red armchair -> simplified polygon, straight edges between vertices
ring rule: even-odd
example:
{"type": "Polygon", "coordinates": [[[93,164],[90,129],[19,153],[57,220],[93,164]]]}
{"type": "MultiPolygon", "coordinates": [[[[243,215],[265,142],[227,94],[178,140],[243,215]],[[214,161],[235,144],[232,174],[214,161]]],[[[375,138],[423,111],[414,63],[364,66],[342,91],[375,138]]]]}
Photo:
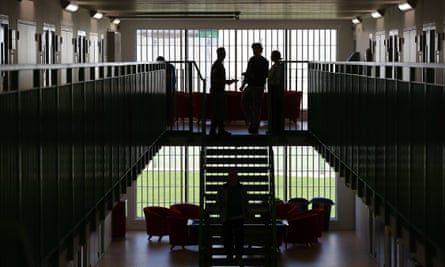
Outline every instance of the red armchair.
{"type": "Polygon", "coordinates": [[[170,209],[179,213],[184,217],[188,219],[199,219],[200,209],[201,208],[197,205],[188,203],[177,203],[179,204],[174,204],[170,206],[170,209]]]}
{"type": "Polygon", "coordinates": [[[167,224],[169,235],[169,241],[172,250],[176,246],[181,246],[183,247],[189,245],[198,245],[198,235],[191,235],[189,230],[187,224],[188,219],[184,217],[180,216],[167,216],[167,224]]]}
{"type": "Polygon", "coordinates": [[[309,210],[305,213],[310,214],[316,214],[318,219],[314,226],[317,234],[316,236],[319,237],[323,236],[322,235],[324,225],[324,221],[325,211],[323,208],[317,208],[309,210]]]}
{"type": "Polygon", "coordinates": [[[310,245],[318,241],[318,228],[317,230],[319,219],[319,214],[308,213],[304,212],[291,219],[288,220],[288,225],[287,234],[284,241],[285,243],[285,248],[287,248],[288,243],[295,244],[301,244],[310,245]]]}
{"type": "Polygon", "coordinates": [[[168,227],[167,222],[167,216],[182,216],[177,212],[168,208],[151,206],[153,207],[146,207],[143,209],[145,217],[146,226],[146,230],[149,241],[152,236],[159,236],[158,242],[160,241],[164,235],[169,235],[168,227]]]}
{"type": "Polygon", "coordinates": [[[289,203],[277,203],[275,204],[276,212],[276,219],[283,219],[288,220],[296,216],[299,212],[298,208],[296,205],[289,203]]]}

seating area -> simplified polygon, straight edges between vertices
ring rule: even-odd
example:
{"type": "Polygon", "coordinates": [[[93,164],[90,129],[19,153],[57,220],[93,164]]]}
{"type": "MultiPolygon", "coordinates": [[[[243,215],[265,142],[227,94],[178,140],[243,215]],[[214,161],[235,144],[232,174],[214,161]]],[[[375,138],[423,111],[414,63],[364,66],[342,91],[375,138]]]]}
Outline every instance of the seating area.
{"type": "Polygon", "coordinates": [[[191,235],[188,230],[187,223],[189,219],[195,219],[199,218],[199,206],[187,203],[172,204],[169,208],[152,206],[144,208],[146,227],[148,238],[150,240],[152,236],[159,236],[158,242],[159,240],[160,242],[163,236],[169,236],[169,241],[172,249],[176,246],[182,246],[182,248],[189,245],[198,245],[198,235],[191,235]]]}
{"type": "Polygon", "coordinates": [[[322,237],[322,232],[327,230],[326,221],[329,221],[330,211],[330,206],[333,202],[324,198],[324,203],[328,204],[324,206],[319,205],[320,199],[314,199],[310,201],[303,198],[294,198],[285,203],[281,202],[275,204],[276,210],[276,218],[287,220],[288,223],[287,232],[284,238],[285,247],[287,248],[289,244],[302,244],[307,246],[311,246],[314,243],[318,242],[318,238],[322,237]],[[313,204],[311,209],[308,209],[308,204],[312,203],[312,202],[317,204],[313,204]]]}
{"type": "MultiPolygon", "coordinates": [[[[287,220],[288,224],[285,235],[280,237],[277,241],[280,247],[283,242],[286,248],[291,244],[302,244],[308,246],[318,242],[318,238],[322,237],[322,232],[327,230],[326,225],[326,218],[329,219],[330,208],[313,205],[311,209],[307,209],[307,204],[312,203],[300,197],[297,202],[291,200],[285,203],[281,202],[275,204],[276,218],[280,220],[287,220]]],[[[159,236],[158,241],[161,241],[163,236],[169,236],[169,241],[172,249],[176,246],[182,246],[182,248],[189,245],[197,245],[199,241],[197,234],[190,233],[188,225],[188,220],[192,220],[199,219],[200,209],[198,205],[187,203],[172,204],[169,208],[161,207],[145,207],[144,210],[146,226],[146,230],[149,240],[154,236],[159,236]]]]}

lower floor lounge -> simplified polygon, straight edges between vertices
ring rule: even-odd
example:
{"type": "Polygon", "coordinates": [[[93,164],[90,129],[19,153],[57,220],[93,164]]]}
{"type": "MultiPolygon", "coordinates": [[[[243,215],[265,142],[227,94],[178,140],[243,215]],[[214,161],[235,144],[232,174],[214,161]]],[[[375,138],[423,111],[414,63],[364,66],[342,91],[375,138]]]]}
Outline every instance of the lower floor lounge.
{"type": "MultiPolygon", "coordinates": [[[[278,256],[279,266],[286,267],[291,266],[314,267],[354,267],[358,266],[365,267],[376,267],[377,265],[369,254],[367,247],[363,240],[359,239],[354,231],[331,231],[324,232],[318,243],[310,247],[299,245],[289,245],[286,250],[282,244],[278,256]]],[[[198,261],[198,246],[188,246],[184,249],[176,246],[172,251],[167,237],[162,238],[160,243],[157,238],[148,241],[145,231],[128,231],[124,239],[118,239],[113,241],[108,249],[98,263],[97,267],[123,267],[142,266],[151,267],[164,266],[175,267],[188,266],[192,267],[199,266],[198,261]]]]}

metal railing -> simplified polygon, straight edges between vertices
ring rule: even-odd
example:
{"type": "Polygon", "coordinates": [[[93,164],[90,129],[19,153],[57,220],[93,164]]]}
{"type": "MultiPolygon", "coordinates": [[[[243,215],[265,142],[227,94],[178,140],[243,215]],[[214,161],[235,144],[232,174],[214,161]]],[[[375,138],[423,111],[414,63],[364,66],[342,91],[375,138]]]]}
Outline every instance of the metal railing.
{"type": "MultiPolygon", "coordinates": [[[[162,98],[165,93],[165,72],[161,64],[135,63],[115,63],[109,64],[49,65],[0,65],[2,87],[0,94],[0,171],[0,220],[11,221],[23,227],[20,231],[29,234],[22,241],[37,266],[49,266],[51,262],[57,262],[61,249],[70,248],[74,239],[87,240],[89,229],[94,232],[103,222],[104,217],[157,151],[156,140],[165,130],[165,119],[158,116],[160,110],[166,109],[162,98]]],[[[71,251],[67,254],[75,255],[78,251],[71,251]]]]}
{"type": "Polygon", "coordinates": [[[445,198],[443,192],[445,188],[445,176],[441,167],[445,164],[444,150],[445,132],[443,127],[445,100],[445,64],[412,64],[392,63],[384,64],[357,62],[331,62],[327,63],[310,63],[309,122],[309,129],[322,144],[319,150],[339,172],[349,186],[358,192],[376,213],[384,217],[385,222],[394,221],[392,233],[401,233],[404,228],[409,234],[407,247],[413,247],[415,242],[422,243],[427,261],[425,265],[430,266],[429,260],[433,259],[435,251],[444,251],[445,245],[443,238],[445,219],[445,198]]]}

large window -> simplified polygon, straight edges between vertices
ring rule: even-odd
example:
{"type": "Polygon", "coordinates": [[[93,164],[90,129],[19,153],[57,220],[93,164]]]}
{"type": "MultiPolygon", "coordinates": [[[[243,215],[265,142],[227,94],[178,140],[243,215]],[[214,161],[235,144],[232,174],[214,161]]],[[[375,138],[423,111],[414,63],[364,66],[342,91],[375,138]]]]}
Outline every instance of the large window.
{"type": "MultiPolygon", "coordinates": [[[[199,204],[199,155],[200,147],[187,146],[175,147],[163,147],[137,179],[136,217],[143,217],[142,209],[146,206],[158,206],[169,207],[171,204],[185,202],[199,204]]],[[[302,197],[309,200],[315,197],[322,197],[329,198],[336,202],[336,193],[335,172],[313,148],[308,146],[278,146],[273,148],[274,152],[275,180],[275,196],[285,201],[295,197],[302,197]]],[[[335,205],[330,216],[336,217],[335,205]]]]}
{"type": "Polygon", "coordinates": [[[199,204],[199,147],[185,146],[164,146],[147,166],[137,179],[137,192],[136,203],[137,217],[143,216],[142,211],[144,206],[157,206],[168,207],[174,203],[186,202],[199,204]]]}
{"type": "MultiPolygon", "coordinates": [[[[303,91],[303,109],[307,109],[307,64],[299,61],[336,61],[336,50],[337,35],[336,29],[232,29],[218,30],[214,29],[204,30],[182,30],[178,29],[170,30],[146,29],[138,29],[137,34],[137,61],[155,61],[157,56],[163,56],[169,61],[183,61],[187,60],[196,62],[201,73],[206,80],[210,81],[210,71],[211,65],[216,59],[216,48],[225,47],[227,54],[225,65],[228,79],[242,79],[242,74],[246,69],[248,60],[252,55],[251,44],[255,42],[261,42],[264,47],[263,55],[270,61],[270,55],[273,50],[280,50],[284,61],[289,61],[287,68],[287,90],[303,91]]],[[[179,63],[176,67],[178,74],[178,91],[185,91],[182,80],[183,66],[179,63]]],[[[226,90],[236,90],[239,85],[233,84],[226,90]]],[[[201,88],[196,84],[195,91],[201,88]]],[[[197,84],[199,79],[193,79],[197,84]]],[[[211,82],[206,82],[208,87],[211,82]]],[[[208,92],[209,88],[204,88],[208,92]]]]}

